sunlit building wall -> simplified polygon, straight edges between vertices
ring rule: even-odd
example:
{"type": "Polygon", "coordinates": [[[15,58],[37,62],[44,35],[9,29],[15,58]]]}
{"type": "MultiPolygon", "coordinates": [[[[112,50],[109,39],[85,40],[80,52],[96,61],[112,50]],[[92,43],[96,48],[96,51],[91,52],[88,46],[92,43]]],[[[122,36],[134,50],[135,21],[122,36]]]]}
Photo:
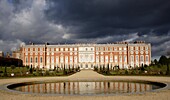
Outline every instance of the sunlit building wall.
{"type": "Polygon", "coordinates": [[[139,67],[143,65],[149,65],[151,62],[151,45],[152,44],[139,41],[139,42],[130,43],[124,42],[115,43],[111,44],[65,44],[59,45],[61,44],[55,45],[44,44],[38,45],[33,44],[29,45],[23,45],[21,48],[21,54],[24,66],[25,65],[31,66],[36,68],[36,67],[48,69],[53,69],[54,67],[58,67],[62,68],[65,66],[66,68],[71,67],[69,68],[76,67],[80,67],[80,69],[92,69],[95,67],[93,66],[101,67],[99,66],[110,67],[119,66],[119,68],[124,69],[128,68],[139,67]]]}

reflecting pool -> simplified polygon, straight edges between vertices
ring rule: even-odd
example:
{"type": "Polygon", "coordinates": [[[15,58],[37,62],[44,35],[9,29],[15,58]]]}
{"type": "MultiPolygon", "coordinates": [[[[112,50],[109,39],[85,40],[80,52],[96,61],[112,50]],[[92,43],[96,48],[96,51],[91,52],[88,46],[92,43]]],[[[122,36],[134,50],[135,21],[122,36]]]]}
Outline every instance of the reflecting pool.
{"type": "Polygon", "coordinates": [[[115,94],[132,93],[138,93],[143,92],[150,91],[164,87],[162,83],[161,85],[157,83],[155,84],[151,82],[118,82],[106,81],[102,81],[100,82],[37,82],[25,83],[21,83],[10,85],[7,87],[10,89],[23,92],[32,93],[52,94],[56,94],[73,95],[94,95],[111,94],[115,94]]]}

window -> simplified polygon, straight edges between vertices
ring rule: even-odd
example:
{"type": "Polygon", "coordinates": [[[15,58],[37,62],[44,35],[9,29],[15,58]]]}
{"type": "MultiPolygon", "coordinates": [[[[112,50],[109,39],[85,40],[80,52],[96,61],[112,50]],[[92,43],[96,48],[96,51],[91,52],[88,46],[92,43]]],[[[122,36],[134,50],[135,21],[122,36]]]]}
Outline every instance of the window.
{"type": "Polygon", "coordinates": [[[137,54],[136,56],[136,62],[140,61],[139,60],[139,58],[137,54]]]}
{"type": "Polygon", "coordinates": [[[71,55],[70,57],[70,63],[74,62],[73,61],[73,57],[71,55]]]}
{"type": "Polygon", "coordinates": [[[56,51],[59,51],[59,48],[56,48],[56,51]]]}
{"type": "Polygon", "coordinates": [[[145,50],[148,50],[148,46],[147,47],[146,45],[145,50]]]}
{"type": "Polygon", "coordinates": [[[100,50],[98,49],[100,48],[96,47],[96,51],[100,50]]]}
{"type": "Polygon", "coordinates": [[[104,58],[105,57],[101,56],[101,62],[104,62],[104,58]]]}
{"type": "Polygon", "coordinates": [[[54,57],[51,57],[51,62],[54,63],[54,57]]]}
{"type": "Polygon", "coordinates": [[[140,52],[136,51],[136,55],[137,54],[140,52]]]}
{"type": "Polygon", "coordinates": [[[86,68],[88,68],[88,65],[86,63],[86,68]]]}
{"type": "Polygon", "coordinates": [[[112,47],[110,47],[110,51],[114,50],[112,48],[112,47]]]}
{"type": "Polygon", "coordinates": [[[60,48],[60,51],[63,51],[63,48],[60,48]]]}
{"type": "Polygon", "coordinates": [[[63,56],[60,57],[60,62],[63,63],[63,56]]]}
{"type": "Polygon", "coordinates": [[[140,57],[140,61],[143,62],[144,60],[144,58],[142,54],[140,57]]]}
{"type": "Polygon", "coordinates": [[[77,48],[74,48],[74,51],[77,51],[77,48]]]}
{"type": "Polygon", "coordinates": [[[38,60],[36,56],[35,60],[37,64],[38,62],[38,60]]]}
{"type": "Polygon", "coordinates": [[[28,63],[28,58],[26,56],[26,63],[28,63]]]}
{"type": "Polygon", "coordinates": [[[90,62],[94,61],[93,60],[93,55],[90,55],[90,62]]]}
{"type": "Polygon", "coordinates": [[[135,61],[134,60],[134,56],[132,54],[131,56],[131,62],[135,61]]]}
{"type": "Polygon", "coordinates": [[[44,62],[43,61],[42,57],[40,57],[40,63],[44,62]]]}
{"type": "Polygon", "coordinates": [[[91,51],[93,51],[93,48],[91,48],[91,51]]]}
{"type": "Polygon", "coordinates": [[[124,62],[126,62],[126,56],[124,54],[124,62]]]}
{"type": "Polygon", "coordinates": [[[68,51],[68,48],[65,48],[65,51],[68,51]]]}
{"type": "Polygon", "coordinates": [[[108,47],[105,47],[105,50],[108,51],[108,47]]]}
{"type": "Polygon", "coordinates": [[[47,63],[50,63],[50,57],[47,57],[47,63]]]}
{"type": "Polygon", "coordinates": [[[56,56],[56,63],[59,63],[59,58],[60,57],[56,56]]]}
{"type": "Polygon", "coordinates": [[[140,50],[143,50],[143,47],[140,47],[140,50]]]}
{"type": "Polygon", "coordinates": [[[68,56],[65,56],[65,62],[68,63],[68,56]]]}
{"type": "Polygon", "coordinates": [[[117,47],[114,47],[114,50],[117,50],[117,47]]]}
{"type": "Polygon", "coordinates": [[[77,56],[74,56],[74,62],[77,63],[77,56]]]}
{"type": "Polygon", "coordinates": [[[119,47],[119,50],[122,50],[122,47],[119,47]]]}
{"type": "Polygon", "coordinates": [[[71,55],[74,53],[70,52],[70,56],[71,55]]]}
{"type": "Polygon", "coordinates": [[[30,62],[32,63],[32,58],[31,56],[30,62]]]}
{"type": "Polygon", "coordinates": [[[108,56],[105,56],[105,62],[108,62],[108,56]]]}
{"type": "Polygon", "coordinates": [[[150,61],[149,60],[149,58],[147,54],[146,56],[146,62],[150,61]]]}
{"type": "Polygon", "coordinates": [[[138,50],[138,47],[135,47],[136,50],[138,50]]]}
{"type": "Polygon", "coordinates": [[[124,50],[126,50],[126,47],[124,47],[124,50]]]}
{"type": "Polygon", "coordinates": [[[91,68],[93,68],[93,64],[91,64],[91,68]]]}
{"type": "Polygon", "coordinates": [[[114,56],[110,55],[110,62],[113,62],[113,57],[114,56]]]}
{"type": "Polygon", "coordinates": [[[131,47],[131,50],[133,50],[133,47],[131,47]]]}
{"type": "Polygon", "coordinates": [[[83,60],[83,55],[79,55],[79,61],[82,62],[83,60]]]}
{"type": "Polygon", "coordinates": [[[103,51],[103,47],[100,47],[100,51],[103,51]]]}
{"type": "Polygon", "coordinates": [[[70,52],[71,51],[74,49],[70,48],[70,52]]]}
{"type": "Polygon", "coordinates": [[[115,62],[117,62],[117,56],[115,56],[115,62]]]}
{"type": "Polygon", "coordinates": [[[96,62],[99,62],[99,56],[96,56],[96,62]]]}
{"type": "Polygon", "coordinates": [[[122,62],[122,56],[120,54],[119,58],[119,62],[122,62]]]}

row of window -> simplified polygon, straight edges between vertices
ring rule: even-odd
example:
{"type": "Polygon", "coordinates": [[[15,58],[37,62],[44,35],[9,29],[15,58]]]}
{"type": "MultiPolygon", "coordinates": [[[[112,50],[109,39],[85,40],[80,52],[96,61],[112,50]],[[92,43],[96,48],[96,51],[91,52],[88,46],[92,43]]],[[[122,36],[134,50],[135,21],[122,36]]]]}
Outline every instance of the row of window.
{"type": "MultiPolygon", "coordinates": [[[[127,48],[125,47],[96,47],[96,51],[105,51],[103,50],[107,51],[111,51],[116,50],[114,51],[119,50],[127,50],[127,48]]],[[[47,48],[47,51],[77,51],[77,48],[47,48]]],[[[148,50],[148,46],[143,47],[143,46],[138,47],[140,46],[132,46],[128,48],[131,48],[128,50],[140,50],[138,49],[143,50],[145,50],[143,49],[148,50]]],[[[28,48],[25,48],[25,51],[43,51],[43,48],[33,48],[35,49],[31,48],[28,50],[28,48]]],[[[87,51],[88,49],[89,48],[84,49],[87,51]]],[[[93,48],[91,48],[91,51],[93,51],[93,48]]]]}
{"type": "MultiPolygon", "coordinates": [[[[105,62],[109,62],[109,59],[111,63],[112,61],[113,63],[113,56],[110,56],[110,59],[109,58],[108,56],[99,56],[101,57],[97,56],[96,57],[96,62],[104,62],[105,59],[105,62]]],[[[136,56],[132,55],[130,57],[130,62],[139,62],[139,59],[140,61],[140,62],[144,62],[144,57],[142,54],[141,56],[137,55],[136,56]],[[140,56],[140,59],[139,58],[140,56]]],[[[64,56],[59,57],[56,57],[56,62],[59,63],[59,58],[61,63],[64,62],[65,59],[65,62],[73,62],[73,57],[70,57],[70,61],[68,60],[68,56],[63,57],[64,56]]],[[[119,59],[119,62],[123,62],[121,61],[126,62],[127,62],[127,56],[123,56],[119,55],[121,56],[114,56],[114,61],[117,62],[118,62],[119,59]]],[[[91,62],[87,59],[85,58],[89,58],[87,57],[82,58],[84,57],[82,57],[80,56],[79,62],[82,62],[87,60],[87,61],[91,62]],[[82,60],[84,59],[86,60],[82,60]]],[[[145,61],[147,62],[149,61],[149,57],[147,54],[145,57],[145,61]]],[[[39,58],[35,57],[35,63],[38,63],[38,59],[39,58]]],[[[43,59],[44,58],[40,57],[40,63],[43,63],[43,59]]],[[[75,55],[74,60],[74,62],[78,63],[77,62],[77,58],[75,55]]],[[[48,56],[47,61],[48,64],[50,62],[50,58],[48,56]]],[[[31,56],[30,61],[30,63],[33,63],[33,59],[31,56]]],[[[54,62],[54,57],[51,57],[51,61],[54,62]]],[[[93,60],[93,56],[90,56],[90,60],[93,60]]],[[[26,56],[26,63],[28,63],[28,59],[26,56]]]]}
{"type": "MultiPolygon", "coordinates": [[[[77,51],[77,48],[46,48],[47,51],[77,51]]],[[[43,48],[25,48],[25,51],[43,51],[45,49],[43,48]]]]}
{"type": "MultiPolygon", "coordinates": [[[[141,52],[137,51],[133,52],[135,51],[130,51],[130,54],[140,54],[138,53],[142,54],[146,53],[144,54],[149,54],[149,52],[147,51],[143,52],[145,51],[139,51],[141,52]]],[[[100,55],[99,54],[103,55],[105,53],[103,52],[96,52],[96,55],[100,55]]],[[[39,52],[35,52],[34,54],[36,55],[41,54],[39,55],[43,55],[43,52],[37,53],[39,52]]],[[[119,52],[119,54],[127,54],[127,52],[125,51],[123,52],[119,52]]],[[[72,54],[77,55],[77,52],[72,53],[74,52],[70,52],[70,55],[74,55],[72,54]]],[[[33,53],[34,52],[29,52],[31,53],[25,53],[25,55],[29,55],[27,54],[33,55],[33,53]]],[[[47,54],[48,55],[54,55],[54,52],[49,53],[48,51],[47,54]]],[[[60,54],[63,55],[63,53],[60,54]]]]}
{"type": "MultiPolygon", "coordinates": [[[[35,63],[38,63],[38,59],[39,58],[35,57],[35,63]]],[[[40,57],[40,63],[43,63],[43,59],[44,58],[40,57]]],[[[33,58],[31,57],[30,59],[30,63],[33,63],[33,58]]],[[[26,63],[28,63],[28,58],[26,56],[26,60],[25,58],[26,63]]]]}

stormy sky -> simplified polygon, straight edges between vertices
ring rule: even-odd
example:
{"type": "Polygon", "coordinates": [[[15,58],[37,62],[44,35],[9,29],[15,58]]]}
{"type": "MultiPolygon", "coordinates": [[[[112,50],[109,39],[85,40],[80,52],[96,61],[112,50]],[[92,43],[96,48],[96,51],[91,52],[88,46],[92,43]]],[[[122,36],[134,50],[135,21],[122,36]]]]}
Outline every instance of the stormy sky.
{"type": "Polygon", "coordinates": [[[43,43],[47,42],[55,44],[62,43],[111,43],[119,41],[128,41],[128,42],[141,40],[152,44],[152,57],[155,58],[166,54],[170,49],[170,0],[0,0],[0,50],[5,51],[3,52],[14,50],[20,46],[20,44],[28,44],[30,41],[36,43],[43,43]]]}

